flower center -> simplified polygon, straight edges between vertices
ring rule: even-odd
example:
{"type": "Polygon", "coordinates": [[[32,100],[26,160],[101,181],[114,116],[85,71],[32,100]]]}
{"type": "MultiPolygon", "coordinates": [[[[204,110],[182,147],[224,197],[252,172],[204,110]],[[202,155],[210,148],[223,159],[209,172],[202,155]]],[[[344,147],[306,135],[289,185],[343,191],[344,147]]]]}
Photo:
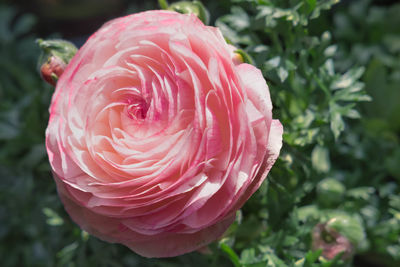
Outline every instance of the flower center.
{"type": "Polygon", "coordinates": [[[148,106],[145,100],[141,97],[140,97],[134,96],[136,97],[130,98],[127,101],[127,105],[126,110],[128,117],[134,120],[139,121],[143,121],[146,117],[147,112],[148,110],[148,106]]]}

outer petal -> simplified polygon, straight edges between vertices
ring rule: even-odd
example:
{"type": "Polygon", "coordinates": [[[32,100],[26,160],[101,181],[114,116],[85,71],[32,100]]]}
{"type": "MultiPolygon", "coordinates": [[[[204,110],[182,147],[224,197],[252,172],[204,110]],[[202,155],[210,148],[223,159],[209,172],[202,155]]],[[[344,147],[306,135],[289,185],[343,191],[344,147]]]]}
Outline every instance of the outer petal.
{"type": "Polygon", "coordinates": [[[248,109],[248,116],[253,123],[253,127],[260,149],[258,150],[265,153],[263,159],[258,171],[252,182],[240,198],[240,199],[233,209],[239,209],[244,203],[260,186],[267,176],[269,172],[279,155],[282,144],[283,127],[279,120],[272,120],[272,104],[268,86],[260,70],[253,66],[245,63],[235,67],[246,89],[248,98],[250,103],[248,109]]]}
{"type": "Polygon", "coordinates": [[[267,84],[260,70],[253,66],[249,64],[244,63],[237,66],[236,65],[236,69],[243,82],[246,89],[247,89],[247,93],[249,98],[253,103],[258,110],[266,116],[269,117],[271,116],[272,107],[272,103],[270,97],[269,89],[267,84]]]}
{"type": "Polygon", "coordinates": [[[147,257],[172,257],[187,253],[199,249],[221,237],[230,225],[234,222],[235,218],[234,214],[233,214],[213,225],[212,225],[193,234],[179,233],[166,234],[160,237],[156,236],[152,240],[141,242],[122,242],[127,246],[141,255],[147,257]]]}
{"type": "Polygon", "coordinates": [[[170,232],[154,235],[144,235],[130,231],[120,223],[118,219],[111,218],[102,216],[88,210],[70,200],[67,196],[62,193],[59,186],[59,193],[65,207],[68,212],[74,221],[82,227],[86,231],[105,241],[113,243],[122,243],[137,253],[142,256],[151,258],[172,257],[187,253],[198,249],[219,238],[233,222],[235,218],[235,213],[232,214],[215,224],[211,226],[194,233],[180,233],[170,232]]]}
{"type": "Polygon", "coordinates": [[[257,174],[252,183],[243,194],[238,202],[234,208],[235,209],[239,209],[247,200],[261,185],[267,176],[269,172],[279,155],[282,145],[282,141],[283,127],[279,120],[273,120],[271,125],[268,142],[267,149],[267,154],[263,161],[258,173],[257,174]]]}

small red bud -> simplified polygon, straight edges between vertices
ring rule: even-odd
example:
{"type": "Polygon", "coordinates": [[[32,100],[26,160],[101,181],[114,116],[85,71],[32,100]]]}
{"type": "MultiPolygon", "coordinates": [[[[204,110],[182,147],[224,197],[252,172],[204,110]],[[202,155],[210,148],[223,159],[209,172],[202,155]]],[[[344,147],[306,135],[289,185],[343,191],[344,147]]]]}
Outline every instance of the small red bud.
{"type": "Polygon", "coordinates": [[[53,56],[51,56],[40,68],[40,72],[43,79],[48,83],[54,86],[55,86],[59,77],[61,76],[65,69],[67,65],[60,58],[53,56]]]}

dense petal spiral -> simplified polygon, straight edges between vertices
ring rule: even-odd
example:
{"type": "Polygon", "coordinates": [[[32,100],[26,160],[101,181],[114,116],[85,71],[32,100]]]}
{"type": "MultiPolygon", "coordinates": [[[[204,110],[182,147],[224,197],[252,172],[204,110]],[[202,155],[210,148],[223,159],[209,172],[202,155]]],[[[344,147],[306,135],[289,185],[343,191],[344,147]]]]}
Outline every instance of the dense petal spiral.
{"type": "Polygon", "coordinates": [[[71,61],[59,80],[51,103],[49,124],[46,133],[46,146],[60,197],[68,213],[81,228],[106,241],[122,243],[141,255],[149,257],[163,257],[174,256],[195,250],[217,239],[233,221],[235,213],[261,184],[278,156],[282,143],[282,127],[279,121],[272,119],[272,106],[267,85],[260,71],[249,64],[233,64],[231,50],[218,29],[206,26],[193,15],[184,15],[169,11],[148,11],[110,21],[93,34],[71,61]]]}

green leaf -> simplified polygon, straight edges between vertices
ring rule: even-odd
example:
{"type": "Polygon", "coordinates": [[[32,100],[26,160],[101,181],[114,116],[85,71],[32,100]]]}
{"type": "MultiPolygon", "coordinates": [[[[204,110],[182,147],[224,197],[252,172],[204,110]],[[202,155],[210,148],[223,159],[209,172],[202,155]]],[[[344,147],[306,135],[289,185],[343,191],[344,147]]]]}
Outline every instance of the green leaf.
{"type": "Polygon", "coordinates": [[[231,15],[224,16],[224,22],[228,23],[231,27],[234,30],[239,32],[244,30],[250,26],[250,19],[248,15],[241,7],[237,6],[233,6],[231,10],[231,15]]]}
{"type": "Polygon", "coordinates": [[[304,221],[313,220],[317,220],[320,216],[320,212],[317,206],[315,205],[306,205],[308,206],[303,206],[297,209],[297,214],[299,221],[306,222],[304,221]]]}
{"type": "Polygon", "coordinates": [[[276,255],[272,254],[266,254],[265,257],[266,257],[268,261],[267,263],[267,267],[286,267],[287,265],[279,258],[276,255]]]}
{"type": "Polygon", "coordinates": [[[279,66],[281,59],[279,56],[275,56],[277,57],[272,58],[269,60],[265,62],[263,68],[264,66],[265,71],[267,71],[277,68],[279,66]]]}
{"type": "Polygon", "coordinates": [[[255,254],[255,250],[254,248],[250,248],[248,249],[244,249],[241,254],[240,261],[243,264],[251,264],[259,262],[261,260],[257,259],[257,258],[255,254]]]}
{"type": "Polygon", "coordinates": [[[395,259],[398,260],[400,259],[400,245],[391,245],[386,248],[388,253],[395,259]]]}
{"type": "Polygon", "coordinates": [[[248,45],[252,44],[252,40],[251,39],[248,35],[244,34],[240,34],[231,28],[230,28],[228,24],[224,22],[223,18],[221,18],[216,21],[216,25],[223,34],[226,40],[227,38],[231,43],[236,44],[243,44],[248,45]]]}
{"type": "Polygon", "coordinates": [[[60,260],[60,265],[64,265],[70,262],[72,262],[71,261],[75,255],[76,251],[79,246],[78,242],[74,242],[69,245],[65,247],[60,251],[57,254],[57,258],[61,259],[60,260]]]}
{"type": "Polygon", "coordinates": [[[389,198],[389,205],[393,208],[399,211],[400,211],[400,196],[392,195],[389,198]]]}
{"type": "Polygon", "coordinates": [[[159,3],[160,8],[165,10],[168,9],[168,2],[165,0],[158,0],[158,5],[159,3]]]}
{"type": "Polygon", "coordinates": [[[364,67],[360,67],[358,68],[354,68],[350,70],[343,75],[334,82],[332,83],[331,88],[333,90],[341,89],[349,87],[353,84],[361,77],[365,70],[365,68],[364,67]]]}
{"type": "Polygon", "coordinates": [[[295,70],[297,69],[297,65],[293,62],[287,59],[285,59],[285,67],[288,71],[295,70]]]}
{"type": "Polygon", "coordinates": [[[317,2],[317,0],[307,0],[307,2],[310,8],[310,11],[313,11],[315,9],[317,2]]]}
{"type": "Polygon", "coordinates": [[[311,264],[316,262],[319,257],[322,253],[322,249],[319,249],[315,251],[310,251],[306,253],[305,258],[306,262],[305,260],[306,266],[309,266],[306,264],[311,264]]]}
{"type": "Polygon", "coordinates": [[[331,57],[334,56],[337,51],[337,45],[332,45],[328,46],[324,51],[324,55],[327,57],[331,57]]]}
{"type": "Polygon", "coordinates": [[[279,77],[281,82],[284,82],[288,76],[288,72],[285,68],[281,67],[279,67],[278,70],[278,77],[279,77]]]}
{"type": "Polygon", "coordinates": [[[369,201],[370,197],[375,193],[375,189],[372,187],[358,187],[348,190],[347,195],[349,197],[351,197],[357,199],[361,199],[367,201],[369,201]]]}
{"type": "Polygon", "coordinates": [[[357,119],[361,118],[361,114],[356,110],[354,109],[351,109],[347,110],[348,111],[342,113],[342,115],[353,119],[357,119]]]}
{"type": "Polygon", "coordinates": [[[317,188],[317,196],[318,202],[322,207],[326,208],[328,207],[333,208],[341,203],[343,200],[346,188],[345,187],[342,183],[337,180],[333,178],[326,178],[324,179],[318,183],[317,188]]]}
{"type": "Polygon", "coordinates": [[[331,114],[331,120],[330,127],[334,135],[335,140],[337,140],[344,129],[345,127],[344,122],[339,112],[334,112],[332,113],[331,114]]]}
{"type": "Polygon", "coordinates": [[[330,170],[330,166],[329,151],[326,147],[323,147],[319,145],[316,145],[313,150],[311,155],[311,159],[312,163],[314,169],[321,173],[326,173],[330,170]]]}
{"type": "Polygon", "coordinates": [[[46,221],[49,225],[54,226],[59,226],[63,224],[64,222],[63,220],[56,212],[49,208],[43,208],[42,212],[46,215],[47,219],[46,221]]]}

